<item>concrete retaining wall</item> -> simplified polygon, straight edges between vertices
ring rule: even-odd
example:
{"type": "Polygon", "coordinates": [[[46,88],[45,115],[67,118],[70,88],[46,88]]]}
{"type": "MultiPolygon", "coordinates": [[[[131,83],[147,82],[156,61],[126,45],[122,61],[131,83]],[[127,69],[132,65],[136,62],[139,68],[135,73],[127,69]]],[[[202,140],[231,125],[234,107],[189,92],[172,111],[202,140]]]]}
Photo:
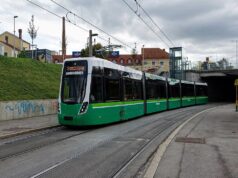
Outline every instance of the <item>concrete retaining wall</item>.
{"type": "Polygon", "coordinates": [[[57,112],[57,105],[58,103],[56,99],[51,99],[53,100],[32,100],[12,101],[6,101],[0,102],[0,120],[7,120],[25,118],[30,117],[47,115],[52,114],[56,114],[57,112]]]}

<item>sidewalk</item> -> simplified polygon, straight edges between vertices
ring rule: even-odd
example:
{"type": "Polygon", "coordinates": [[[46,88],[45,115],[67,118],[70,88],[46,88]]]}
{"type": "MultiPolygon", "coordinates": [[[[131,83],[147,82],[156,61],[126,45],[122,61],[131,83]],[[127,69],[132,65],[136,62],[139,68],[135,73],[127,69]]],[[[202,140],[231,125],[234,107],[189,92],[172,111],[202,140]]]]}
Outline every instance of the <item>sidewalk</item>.
{"type": "Polygon", "coordinates": [[[33,131],[40,130],[53,127],[56,126],[58,126],[57,116],[55,113],[54,115],[50,115],[37,117],[27,118],[14,120],[0,121],[0,139],[9,137],[30,132],[33,131]]]}
{"type": "Polygon", "coordinates": [[[155,167],[154,178],[205,178],[238,178],[238,112],[235,112],[235,107],[233,103],[228,105],[224,105],[203,113],[194,118],[183,127],[173,139],[170,143],[159,161],[154,164],[153,160],[147,172],[153,171],[152,167],[155,167]]]}

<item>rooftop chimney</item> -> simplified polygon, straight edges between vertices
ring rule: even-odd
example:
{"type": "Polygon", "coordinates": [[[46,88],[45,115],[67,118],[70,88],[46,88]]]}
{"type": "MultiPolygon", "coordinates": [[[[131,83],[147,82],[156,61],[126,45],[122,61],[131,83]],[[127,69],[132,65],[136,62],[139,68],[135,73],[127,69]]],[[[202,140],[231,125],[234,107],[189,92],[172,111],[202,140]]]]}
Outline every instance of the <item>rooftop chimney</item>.
{"type": "Polygon", "coordinates": [[[19,39],[22,39],[22,29],[18,29],[19,35],[19,39]]]}

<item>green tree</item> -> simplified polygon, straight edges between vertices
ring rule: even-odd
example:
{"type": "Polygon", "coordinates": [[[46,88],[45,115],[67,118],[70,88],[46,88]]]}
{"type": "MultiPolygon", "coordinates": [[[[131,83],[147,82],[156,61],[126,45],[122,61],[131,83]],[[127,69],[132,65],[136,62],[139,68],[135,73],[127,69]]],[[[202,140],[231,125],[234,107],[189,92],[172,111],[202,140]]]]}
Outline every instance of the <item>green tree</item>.
{"type": "MultiPolygon", "coordinates": [[[[93,45],[93,56],[94,56],[98,57],[103,58],[104,55],[98,52],[97,51],[102,49],[103,47],[101,43],[97,43],[93,45]]],[[[81,56],[84,57],[88,57],[89,55],[89,47],[87,47],[81,50],[81,56]]]]}
{"type": "Polygon", "coordinates": [[[24,50],[22,51],[18,54],[18,58],[28,58],[26,56],[26,52],[24,50]]]}

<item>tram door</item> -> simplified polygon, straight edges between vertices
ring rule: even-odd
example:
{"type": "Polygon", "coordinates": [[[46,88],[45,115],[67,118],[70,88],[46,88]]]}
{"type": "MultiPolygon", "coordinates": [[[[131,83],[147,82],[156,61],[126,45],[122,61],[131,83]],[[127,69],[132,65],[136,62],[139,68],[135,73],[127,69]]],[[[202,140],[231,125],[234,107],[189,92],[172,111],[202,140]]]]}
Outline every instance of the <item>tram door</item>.
{"type": "Polygon", "coordinates": [[[142,90],[142,82],[143,81],[130,78],[123,78],[123,88],[122,92],[123,100],[123,106],[121,109],[121,120],[126,120],[137,117],[141,115],[143,115],[144,112],[142,90]]]}

